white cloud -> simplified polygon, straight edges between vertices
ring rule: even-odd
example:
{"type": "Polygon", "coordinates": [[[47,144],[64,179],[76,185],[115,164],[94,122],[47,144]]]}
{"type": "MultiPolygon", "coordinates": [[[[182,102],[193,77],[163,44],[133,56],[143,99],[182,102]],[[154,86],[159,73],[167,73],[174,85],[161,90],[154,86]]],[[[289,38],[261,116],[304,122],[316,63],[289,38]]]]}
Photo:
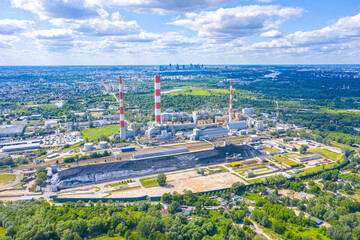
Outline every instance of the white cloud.
{"type": "Polygon", "coordinates": [[[91,19],[84,21],[76,21],[60,24],[57,25],[64,25],[72,29],[78,33],[78,34],[90,36],[119,36],[128,35],[139,34],[141,30],[136,21],[128,21],[128,22],[120,20],[110,21],[106,19],[102,19],[98,18],[99,19],[91,19]]]}
{"type": "Polygon", "coordinates": [[[103,17],[108,15],[97,0],[11,0],[12,6],[26,10],[30,11],[39,16],[42,20],[54,18],[71,19],[86,19],[99,17],[103,17]]]}
{"type": "Polygon", "coordinates": [[[282,35],[280,31],[276,30],[272,30],[265,32],[259,35],[262,37],[270,38],[274,38],[281,37],[281,35],[282,35]]]}
{"type": "Polygon", "coordinates": [[[117,21],[115,20],[120,20],[122,16],[121,16],[119,12],[113,12],[115,13],[111,14],[111,19],[117,21]]]}
{"type": "Polygon", "coordinates": [[[284,48],[307,48],[304,50],[310,50],[314,48],[320,49],[327,45],[340,44],[356,40],[360,40],[360,14],[356,14],[358,15],[345,17],[341,18],[332,25],[323,28],[318,30],[304,32],[302,31],[298,31],[288,35],[282,38],[268,42],[262,42],[256,43],[251,46],[252,49],[284,48]]]}
{"type": "Polygon", "coordinates": [[[33,27],[35,23],[32,21],[23,20],[7,19],[3,19],[1,20],[0,21],[0,34],[7,35],[9,35],[17,33],[23,31],[28,30],[33,27]]]}
{"type": "Polygon", "coordinates": [[[168,14],[197,11],[196,10],[210,9],[227,5],[233,3],[237,2],[237,0],[102,0],[103,4],[114,8],[121,8],[137,12],[147,13],[168,14]]]}
{"type": "Polygon", "coordinates": [[[225,9],[221,8],[215,11],[203,11],[199,13],[185,13],[186,18],[173,21],[169,24],[186,27],[194,31],[197,31],[200,37],[208,37],[222,39],[232,39],[242,37],[249,36],[255,33],[278,28],[280,24],[284,22],[285,20],[295,16],[300,16],[304,10],[300,8],[284,7],[277,5],[258,6],[260,5],[253,5],[249,6],[242,6],[225,9]]]}
{"type": "Polygon", "coordinates": [[[19,39],[19,38],[14,36],[0,35],[0,48],[11,48],[13,44],[14,43],[20,40],[19,39]]]}
{"type": "Polygon", "coordinates": [[[47,30],[38,30],[33,32],[32,35],[37,41],[40,46],[41,49],[45,49],[46,51],[55,52],[64,52],[70,50],[74,47],[74,36],[72,31],[68,29],[51,29],[47,30]]]}

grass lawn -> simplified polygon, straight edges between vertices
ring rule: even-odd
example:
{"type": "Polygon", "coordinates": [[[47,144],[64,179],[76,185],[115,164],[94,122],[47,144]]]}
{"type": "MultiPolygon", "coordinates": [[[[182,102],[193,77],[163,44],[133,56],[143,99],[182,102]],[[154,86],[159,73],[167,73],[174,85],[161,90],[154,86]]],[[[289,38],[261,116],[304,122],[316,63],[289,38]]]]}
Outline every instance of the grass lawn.
{"type": "Polygon", "coordinates": [[[288,159],[289,158],[277,156],[273,156],[272,159],[278,162],[280,162],[292,167],[295,167],[299,165],[300,164],[296,162],[288,159]]]}
{"type": "Polygon", "coordinates": [[[209,91],[215,94],[230,94],[230,91],[225,89],[208,89],[209,91]]]}
{"type": "Polygon", "coordinates": [[[6,233],[6,229],[2,227],[0,227],[0,238],[1,238],[5,237],[6,233]]]}
{"type": "Polygon", "coordinates": [[[110,126],[95,128],[91,128],[85,129],[80,133],[82,134],[84,139],[88,138],[90,142],[93,141],[97,140],[99,137],[103,135],[108,136],[113,134],[119,132],[119,125],[108,125],[110,126]]]}
{"type": "Polygon", "coordinates": [[[146,178],[140,179],[140,183],[146,188],[155,187],[155,186],[159,186],[158,182],[157,181],[157,177],[148,177],[150,178],[146,178]]]}
{"type": "Polygon", "coordinates": [[[278,152],[278,150],[271,148],[267,148],[260,150],[262,152],[267,153],[265,152],[270,152],[274,154],[278,152]]]}
{"type": "Polygon", "coordinates": [[[262,199],[262,197],[255,193],[249,192],[244,192],[246,193],[242,193],[241,196],[244,198],[246,198],[250,200],[258,201],[262,199]]]}
{"type": "Polygon", "coordinates": [[[337,147],[341,149],[344,148],[348,148],[353,150],[357,150],[358,149],[344,144],[338,143],[333,141],[332,143],[331,141],[331,146],[337,147]]]}
{"type": "Polygon", "coordinates": [[[168,94],[172,95],[185,95],[202,96],[209,96],[211,95],[209,91],[205,90],[204,88],[192,87],[187,87],[183,88],[183,90],[170,93],[168,94]]]}
{"type": "MultiPolygon", "coordinates": [[[[301,226],[289,223],[286,223],[286,229],[285,233],[290,232],[294,233],[292,234],[302,238],[306,236],[308,236],[312,238],[313,239],[330,240],[327,236],[321,233],[320,232],[320,228],[314,227],[301,227],[301,226]],[[319,237],[319,238],[317,237],[318,235],[319,237]]],[[[280,235],[279,235],[272,231],[274,230],[268,228],[264,228],[264,229],[268,230],[264,232],[271,233],[270,235],[274,237],[275,238],[276,237],[280,237],[280,239],[282,239],[280,235]]],[[[273,220],[273,218],[269,219],[272,220],[273,220]]]]}
{"type": "Polygon", "coordinates": [[[6,185],[11,183],[15,180],[16,176],[15,174],[1,174],[0,177],[0,185],[6,185]]]}
{"type": "Polygon", "coordinates": [[[337,164],[333,163],[331,164],[327,164],[327,165],[320,166],[304,169],[302,169],[302,172],[296,175],[298,176],[311,173],[315,173],[320,171],[323,170],[323,166],[324,166],[324,169],[334,168],[333,167],[337,164]]]}
{"type": "Polygon", "coordinates": [[[307,151],[309,152],[319,154],[326,158],[336,161],[341,159],[342,155],[325,149],[314,149],[312,150],[307,151]]]}

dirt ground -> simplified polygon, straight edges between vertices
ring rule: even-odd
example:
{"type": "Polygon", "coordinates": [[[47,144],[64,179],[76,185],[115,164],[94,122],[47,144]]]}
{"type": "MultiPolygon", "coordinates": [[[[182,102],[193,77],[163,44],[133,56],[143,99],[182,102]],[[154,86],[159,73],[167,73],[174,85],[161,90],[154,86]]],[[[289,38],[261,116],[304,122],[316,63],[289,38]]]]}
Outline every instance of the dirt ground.
{"type": "Polygon", "coordinates": [[[167,179],[168,185],[162,187],[158,186],[158,187],[145,188],[141,187],[117,192],[113,192],[110,197],[134,197],[147,195],[150,196],[160,196],[166,192],[172,192],[176,191],[181,193],[185,190],[190,190],[194,192],[199,192],[218,189],[226,188],[231,186],[234,182],[238,182],[239,178],[227,172],[221,173],[212,174],[207,176],[202,176],[193,171],[186,172],[167,175],[167,179]]]}

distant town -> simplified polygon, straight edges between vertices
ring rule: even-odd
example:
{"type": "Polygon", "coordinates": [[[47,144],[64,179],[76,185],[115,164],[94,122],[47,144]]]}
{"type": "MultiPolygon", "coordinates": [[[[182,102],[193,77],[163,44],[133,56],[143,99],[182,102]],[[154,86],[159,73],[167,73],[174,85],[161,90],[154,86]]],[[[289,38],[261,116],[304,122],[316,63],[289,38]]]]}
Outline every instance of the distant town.
{"type": "MultiPolygon", "coordinates": [[[[153,210],[161,217],[171,215],[174,222],[180,216],[188,223],[203,220],[198,239],[357,239],[360,235],[359,171],[360,167],[360,87],[358,66],[217,66],[198,64],[184,65],[170,64],[165,66],[19,67],[0,67],[0,124],[0,200],[4,202],[47,202],[51,205],[64,206],[69,203],[82,209],[95,204],[112,208],[134,204],[128,214],[153,210]],[[353,221],[351,230],[346,229],[345,221],[353,221]],[[208,227],[213,216],[220,220],[208,227]],[[222,233],[223,224],[228,225],[228,230],[222,233]]],[[[122,237],[129,239],[145,238],[151,220],[140,229],[139,225],[124,224],[124,230],[115,226],[101,228],[80,236],[108,237],[122,237]]],[[[150,233],[153,239],[176,239],[173,237],[161,238],[164,231],[158,229],[150,233]]],[[[10,231],[2,222],[3,231],[10,231]]],[[[17,231],[17,237],[26,236],[17,231]]]]}

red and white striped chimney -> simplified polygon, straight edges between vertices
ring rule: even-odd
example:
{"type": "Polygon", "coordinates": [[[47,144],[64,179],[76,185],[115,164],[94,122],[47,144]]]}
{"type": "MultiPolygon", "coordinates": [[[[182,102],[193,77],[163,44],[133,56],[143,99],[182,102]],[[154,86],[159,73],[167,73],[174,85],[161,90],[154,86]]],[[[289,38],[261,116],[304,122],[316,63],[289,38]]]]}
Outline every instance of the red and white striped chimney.
{"type": "Polygon", "coordinates": [[[230,84],[230,99],[229,114],[229,122],[232,122],[232,97],[233,85],[233,81],[231,81],[230,84]]]}
{"type": "Polygon", "coordinates": [[[123,77],[119,76],[119,96],[120,114],[120,137],[122,138],[126,138],[124,115],[123,100],[123,93],[122,78],[123,77]]]}
{"type": "Polygon", "coordinates": [[[155,96],[155,122],[160,123],[161,123],[161,93],[160,80],[160,76],[155,76],[154,80],[155,96]]]}

